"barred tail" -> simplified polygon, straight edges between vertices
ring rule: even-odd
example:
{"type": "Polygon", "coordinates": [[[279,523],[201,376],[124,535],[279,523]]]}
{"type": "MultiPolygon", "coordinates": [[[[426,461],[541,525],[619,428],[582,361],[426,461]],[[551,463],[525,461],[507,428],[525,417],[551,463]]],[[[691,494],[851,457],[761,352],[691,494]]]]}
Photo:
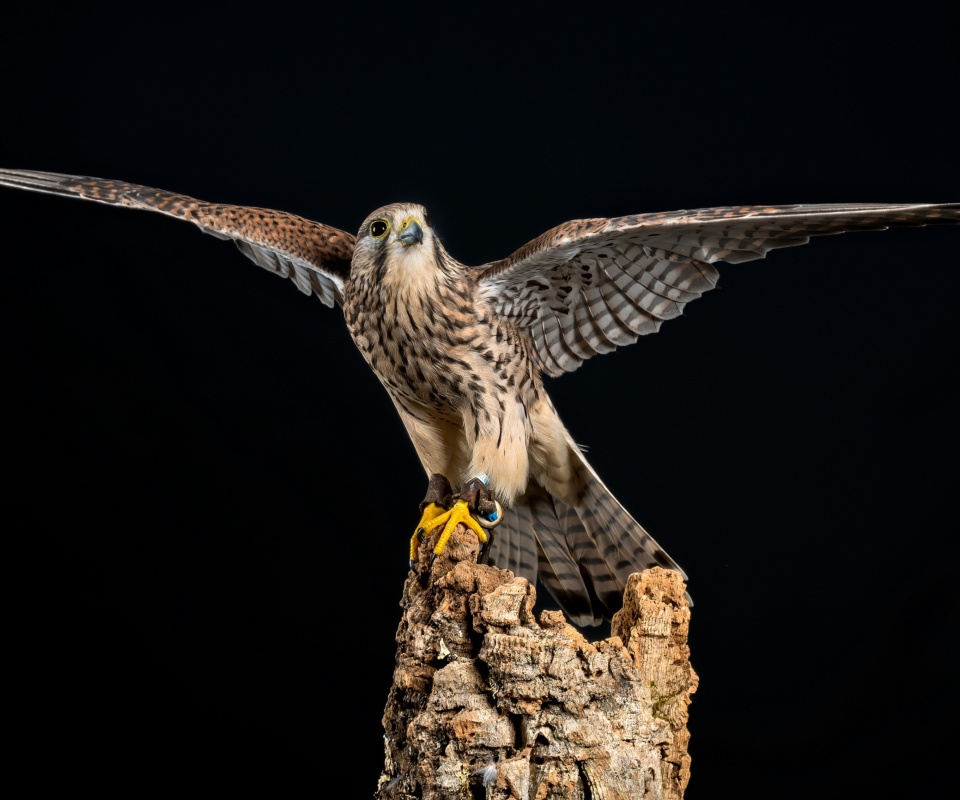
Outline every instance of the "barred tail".
{"type": "Polygon", "coordinates": [[[574,624],[582,626],[598,624],[621,607],[623,592],[630,574],[655,566],[675,570],[686,579],[686,574],[676,563],[620,504],[578,451],[577,477],[583,488],[580,502],[573,506],[553,497],[541,486],[531,483],[526,493],[505,513],[503,522],[495,531],[489,555],[490,562],[534,582],[538,578],[574,624]]]}

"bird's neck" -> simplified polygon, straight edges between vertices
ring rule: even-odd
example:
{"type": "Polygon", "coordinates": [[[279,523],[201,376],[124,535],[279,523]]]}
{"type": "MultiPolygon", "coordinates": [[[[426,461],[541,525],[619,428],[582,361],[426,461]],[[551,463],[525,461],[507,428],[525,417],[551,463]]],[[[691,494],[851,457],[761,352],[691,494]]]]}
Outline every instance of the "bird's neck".
{"type": "Polygon", "coordinates": [[[456,282],[458,265],[449,258],[444,258],[442,253],[424,248],[409,248],[391,263],[381,282],[381,291],[396,298],[400,302],[408,305],[421,303],[448,291],[456,282]]]}

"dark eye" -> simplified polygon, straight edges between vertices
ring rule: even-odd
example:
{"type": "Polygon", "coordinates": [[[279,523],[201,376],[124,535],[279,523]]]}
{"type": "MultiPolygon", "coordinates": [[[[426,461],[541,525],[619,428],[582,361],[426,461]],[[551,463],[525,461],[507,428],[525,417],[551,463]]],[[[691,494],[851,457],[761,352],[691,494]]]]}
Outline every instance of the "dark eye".
{"type": "Polygon", "coordinates": [[[369,229],[370,235],[374,238],[381,238],[389,231],[389,223],[383,219],[376,219],[370,223],[369,229]]]}

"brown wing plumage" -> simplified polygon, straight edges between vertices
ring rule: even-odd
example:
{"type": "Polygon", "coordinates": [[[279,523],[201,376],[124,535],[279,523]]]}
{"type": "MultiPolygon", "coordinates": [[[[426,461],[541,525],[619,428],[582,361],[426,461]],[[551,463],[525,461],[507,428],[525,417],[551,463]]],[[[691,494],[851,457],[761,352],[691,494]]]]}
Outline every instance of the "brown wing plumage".
{"type": "Polygon", "coordinates": [[[553,377],[578,368],[587,358],[635,342],[640,335],[656,332],[664,321],[682,315],[684,305],[716,286],[718,275],[714,262],[737,263],[765,257],[771,249],[807,244],[811,236],[960,221],[960,204],[737,206],[570,221],[547,231],[506,258],[483,266],[478,277],[484,296],[498,314],[509,317],[528,330],[544,371],[553,377]]]}
{"type": "Polygon", "coordinates": [[[0,185],[158,212],[194,223],[204,231],[220,238],[233,240],[239,249],[258,265],[291,280],[306,294],[315,294],[327,307],[343,303],[343,286],[348,277],[356,238],[350,233],[281,211],[242,206],[207,203],[191,197],[127,182],[45,172],[9,170],[0,170],[0,185]]]}

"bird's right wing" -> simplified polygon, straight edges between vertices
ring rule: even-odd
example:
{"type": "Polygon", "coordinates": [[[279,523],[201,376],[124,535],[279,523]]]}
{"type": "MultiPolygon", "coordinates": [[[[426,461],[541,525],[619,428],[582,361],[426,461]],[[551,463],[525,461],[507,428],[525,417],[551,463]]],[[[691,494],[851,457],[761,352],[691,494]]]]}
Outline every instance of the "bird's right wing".
{"type": "Polygon", "coordinates": [[[243,253],[260,266],[292,280],[303,293],[317,295],[326,306],[342,305],[344,284],[348,277],[356,238],[347,232],[284,212],[254,207],[208,203],[186,196],[126,182],[45,172],[0,169],[0,185],[46,193],[86,199],[108,204],[150,210],[192,222],[206,232],[223,239],[231,239],[243,253]]]}

